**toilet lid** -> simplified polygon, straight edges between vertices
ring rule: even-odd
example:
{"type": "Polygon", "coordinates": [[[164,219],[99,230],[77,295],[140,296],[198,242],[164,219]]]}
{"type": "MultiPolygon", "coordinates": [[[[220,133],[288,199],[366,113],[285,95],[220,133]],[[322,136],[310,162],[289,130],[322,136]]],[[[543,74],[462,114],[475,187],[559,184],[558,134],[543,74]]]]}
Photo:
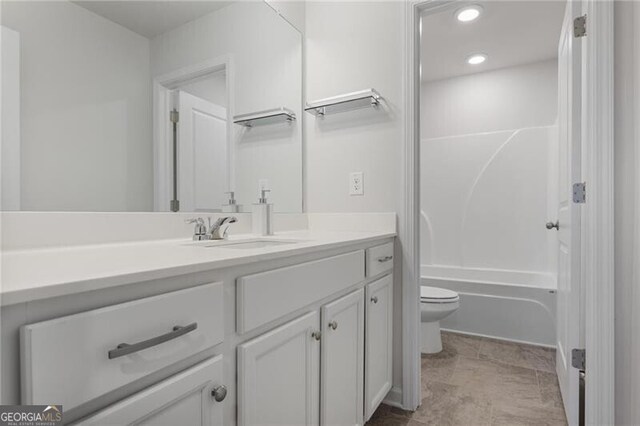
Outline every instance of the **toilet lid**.
{"type": "Polygon", "coordinates": [[[459,297],[457,293],[453,291],[437,287],[421,286],[421,300],[426,301],[432,300],[441,302],[446,301],[453,301],[458,300],[459,297]]]}

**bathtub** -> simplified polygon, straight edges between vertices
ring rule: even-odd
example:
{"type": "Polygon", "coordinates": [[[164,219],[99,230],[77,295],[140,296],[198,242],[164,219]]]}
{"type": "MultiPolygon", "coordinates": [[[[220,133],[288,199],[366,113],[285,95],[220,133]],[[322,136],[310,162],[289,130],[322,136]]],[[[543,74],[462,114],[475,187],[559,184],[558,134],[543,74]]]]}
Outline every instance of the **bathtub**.
{"type": "Polygon", "coordinates": [[[550,274],[514,271],[462,268],[422,265],[421,270],[421,285],[445,288],[455,291],[460,294],[460,308],[453,314],[441,321],[441,329],[463,333],[551,347],[555,347],[556,321],[556,281],[554,276],[550,274]]]}

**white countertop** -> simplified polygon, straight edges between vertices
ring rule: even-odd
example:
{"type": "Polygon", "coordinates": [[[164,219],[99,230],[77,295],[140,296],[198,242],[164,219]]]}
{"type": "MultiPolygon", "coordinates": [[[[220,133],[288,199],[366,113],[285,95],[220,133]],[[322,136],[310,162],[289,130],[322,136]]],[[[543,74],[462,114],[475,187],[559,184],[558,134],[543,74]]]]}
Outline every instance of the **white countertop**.
{"type": "MultiPolygon", "coordinates": [[[[327,232],[294,231],[279,233],[261,239],[272,240],[293,240],[297,243],[260,248],[236,249],[201,246],[216,243],[212,241],[194,242],[188,239],[136,242],[54,248],[4,251],[2,255],[2,280],[0,284],[0,301],[2,306],[139,282],[269,260],[310,253],[317,251],[393,237],[396,233],[382,232],[327,232]]],[[[257,238],[248,234],[231,237],[230,242],[257,238]]]]}

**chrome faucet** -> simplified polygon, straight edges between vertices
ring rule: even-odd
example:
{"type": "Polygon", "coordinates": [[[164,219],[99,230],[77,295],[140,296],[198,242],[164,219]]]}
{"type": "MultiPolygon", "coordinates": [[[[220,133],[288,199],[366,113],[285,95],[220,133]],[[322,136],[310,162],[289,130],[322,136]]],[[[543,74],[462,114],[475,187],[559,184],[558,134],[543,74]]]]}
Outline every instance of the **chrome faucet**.
{"type": "Polygon", "coordinates": [[[209,226],[208,229],[201,217],[188,219],[184,222],[195,224],[193,239],[194,241],[211,240],[221,240],[226,239],[229,225],[236,222],[238,218],[230,216],[231,217],[222,217],[218,219],[211,225],[211,218],[207,218],[209,226]]]}
{"type": "Polygon", "coordinates": [[[207,236],[212,240],[219,240],[227,238],[228,229],[230,224],[237,222],[237,218],[233,216],[227,217],[222,217],[218,219],[211,225],[209,217],[209,228],[207,236]]]}
{"type": "Polygon", "coordinates": [[[199,218],[194,218],[185,220],[185,223],[195,224],[193,238],[194,241],[199,241],[208,239],[207,236],[207,229],[202,218],[198,217],[199,218]]]}

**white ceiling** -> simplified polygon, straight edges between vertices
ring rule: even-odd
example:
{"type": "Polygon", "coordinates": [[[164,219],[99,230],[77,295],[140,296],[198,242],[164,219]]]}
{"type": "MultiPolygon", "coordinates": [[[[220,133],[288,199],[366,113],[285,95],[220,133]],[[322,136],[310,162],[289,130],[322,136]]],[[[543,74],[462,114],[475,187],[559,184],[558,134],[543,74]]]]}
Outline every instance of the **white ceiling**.
{"type": "Polygon", "coordinates": [[[167,31],[231,4],[233,1],[219,1],[215,0],[201,1],[180,0],[166,1],[131,0],[75,0],[74,3],[125,27],[145,37],[152,38],[167,31]]]}
{"type": "Polygon", "coordinates": [[[475,73],[549,59],[556,58],[561,27],[566,3],[562,1],[528,1],[499,1],[457,2],[456,8],[448,8],[422,17],[421,56],[422,70],[422,81],[428,81],[475,73]],[[483,8],[483,13],[476,21],[461,24],[455,17],[455,11],[465,4],[480,4],[483,8]],[[466,58],[473,53],[481,52],[487,54],[488,58],[483,64],[473,66],[466,63],[466,58]]]}

